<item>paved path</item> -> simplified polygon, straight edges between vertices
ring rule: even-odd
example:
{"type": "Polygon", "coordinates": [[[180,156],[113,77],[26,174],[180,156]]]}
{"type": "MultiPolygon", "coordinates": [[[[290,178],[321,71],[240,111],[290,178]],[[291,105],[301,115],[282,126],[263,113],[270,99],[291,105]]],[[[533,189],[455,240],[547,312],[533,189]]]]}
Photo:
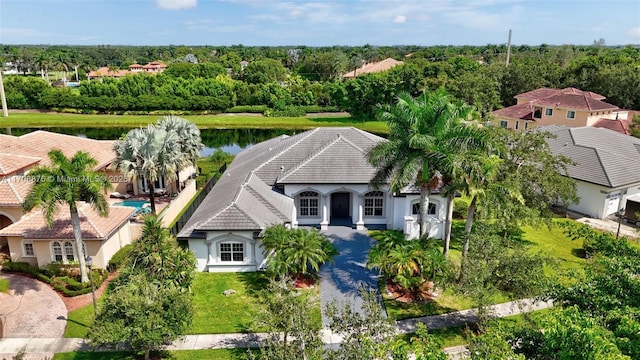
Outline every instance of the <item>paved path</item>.
{"type": "Polygon", "coordinates": [[[334,263],[328,263],[322,266],[319,273],[320,277],[320,294],[323,316],[323,325],[327,326],[329,322],[324,313],[325,305],[337,298],[341,302],[349,301],[355,311],[361,312],[363,300],[359,293],[359,288],[363,285],[377,290],[378,272],[366,269],[367,254],[376,241],[364,233],[345,226],[329,226],[328,230],[323,232],[338,249],[340,254],[334,257],[334,263]]]}
{"type": "Polygon", "coordinates": [[[31,278],[14,274],[2,273],[0,277],[10,280],[10,294],[0,294],[0,315],[3,325],[2,337],[7,338],[48,338],[63,337],[66,325],[67,309],[57,293],[48,285],[31,278]]]}
{"type": "MultiPolygon", "coordinates": [[[[168,350],[184,350],[255,347],[267,335],[263,333],[255,333],[253,334],[219,334],[189,335],[167,347],[168,350]]],[[[91,349],[82,339],[52,338],[9,338],[0,340],[0,359],[4,356],[16,353],[25,346],[29,354],[42,353],[52,353],[78,351],[91,349]]],[[[398,333],[412,332],[418,322],[425,322],[429,329],[435,329],[452,326],[459,326],[477,319],[476,310],[472,309],[447,314],[397,321],[398,333]]],[[[552,306],[551,302],[536,301],[529,299],[499,304],[490,307],[489,314],[494,317],[505,317],[532,311],[544,309],[552,306]]],[[[340,336],[331,333],[327,330],[322,330],[323,342],[328,345],[337,344],[340,340],[340,336]]],[[[459,346],[445,349],[450,354],[457,356],[464,356],[465,346],[459,346]]]]}

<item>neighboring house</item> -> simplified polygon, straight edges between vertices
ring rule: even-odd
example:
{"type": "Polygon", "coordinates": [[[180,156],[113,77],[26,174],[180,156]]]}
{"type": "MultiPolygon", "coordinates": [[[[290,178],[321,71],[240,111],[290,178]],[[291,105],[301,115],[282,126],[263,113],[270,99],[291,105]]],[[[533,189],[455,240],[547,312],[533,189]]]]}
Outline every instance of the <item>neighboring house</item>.
{"type": "Polygon", "coordinates": [[[135,64],[130,65],[128,70],[112,70],[107,67],[101,67],[94,71],[90,71],[87,75],[88,80],[98,79],[99,80],[105,77],[118,78],[133,74],[144,73],[150,73],[155,74],[163,72],[167,67],[167,65],[159,61],[154,61],[145,65],[135,64]]]}
{"type": "MultiPolygon", "coordinates": [[[[133,195],[144,194],[146,184],[142,185],[142,181],[131,182],[111,167],[115,160],[114,141],[96,140],[42,131],[36,131],[20,136],[0,135],[0,248],[8,244],[12,261],[24,261],[41,266],[53,261],[66,261],[77,260],[77,253],[69,219],[68,208],[62,206],[52,228],[48,228],[39,208],[27,214],[22,213],[22,203],[29,192],[33,182],[29,177],[29,169],[37,165],[51,165],[47,154],[51,149],[61,149],[67,158],[72,156],[78,151],[86,151],[99,162],[94,170],[103,172],[114,187],[112,195],[116,193],[120,195],[129,193],[133,195]]],[[[131,242],[132,237],[129,223],[129,219],[136,209],[132,207],[111,206],[108,218],[102,218],[87,205],[81,205],[79,209],[84,238],[89,255],[93,257],[96,266],[104,267],[113,254],[121,247],[131,242]]],[[[166,184],[162,178],[156,182],[158,190],[175,192],[174,184],[166,184]]],[[[182,171],[180,180],[185,180],[192,174],[182,171]]],[[[174,217],[177,210],[173,207],[165,212],[174,217]]],[[[194,185],[190,183],[189,189],[195,190],[194,185]]]]}
{"type": "Polygon", "coordinates": [[[640,172],[637,165],[640,159],[640,139],[624,135],[608,129],[589,127],[570,128],[565,126],[551,126],[544,129],[553,132],[557,137],[548,141],[552,152],[556,155],[562,155],[571,159],[576,164],[568,168],[569,175],[577,182],[577,193],[580,198],[578,204],[571,205],[568,209],[582,213],[594,218],[603,219],[626,207],[626,199],[632,195],[640,193],[640,172]]]}
{"type": "Polygon", "coordinates": [[[629,111],[620,109],[616,106],[603,101],[605,97],[595,93],[572,88],[559,89],[541,88],[526,93],[515,95],[518,104],[491,112],[493,113],[495,125],[512,130],[519,131],[541,126],[558,125],[563,125],[571,127],[579,127],[586,126],[603,127],[626,133],[624,122],[627,124],[631,120],[629,111]]]}
{"type": "MultiPolygon", "coordinates": [[[[355,128],[317,128],[290,137],[285,135],[259,143],[239,153],[178,235],[197,256],[197,270],[213,272],[240,271],[254,271],[265,267],[265,258],[260,242],[261,232],[270,225],[281,224],[292,227],[305,226],[318,226],[323,231],[331,224],[349,225],[361,230],[369,226],[403,230],[409,237],[416,237],[418,232],[419,194],[415,189],[408,188],[398,193],[391,193],[387,186],[377,189],[369,184],[376,170],[367,161],[367,151],[385,139],[355,128]]],[[[432,195],[429,209],[430,237],[442,238],[446,201],[436,193],[432,195]]]]}
{"type": "Polygon", "coordinates": [[[354,78],[361,75],[386,71],[396,66],[404,64],[404,62],[396,60],[392,58],[388,58],[384,60],[379,62],[365,64],[360,68],[354,70],[343,75],[344,79],[354,78]]]}

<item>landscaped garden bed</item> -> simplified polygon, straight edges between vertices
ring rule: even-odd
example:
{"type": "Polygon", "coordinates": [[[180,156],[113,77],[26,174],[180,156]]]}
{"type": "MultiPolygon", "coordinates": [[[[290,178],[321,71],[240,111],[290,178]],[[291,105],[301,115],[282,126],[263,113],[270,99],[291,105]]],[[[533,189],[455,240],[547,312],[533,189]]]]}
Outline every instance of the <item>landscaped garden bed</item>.
{"type": "MultiPolygon", "coordinates": [[[[77,264],[64,264],[57,262],[51,263],[42,268],[35,267],[25,262],[17,262],[5,261],[3,264],[3,271],[22,274],[22,275],[29,276],[49,284],[58,292],[67,297],[71,297],[90,293],[92,291],[91,282],[84,283],[80,282],[80,271],[77,264]]],[[[95,288],[99,287],[108,277],[108,272],[103,269],[92,269],[92,276],[95,288]]]]}

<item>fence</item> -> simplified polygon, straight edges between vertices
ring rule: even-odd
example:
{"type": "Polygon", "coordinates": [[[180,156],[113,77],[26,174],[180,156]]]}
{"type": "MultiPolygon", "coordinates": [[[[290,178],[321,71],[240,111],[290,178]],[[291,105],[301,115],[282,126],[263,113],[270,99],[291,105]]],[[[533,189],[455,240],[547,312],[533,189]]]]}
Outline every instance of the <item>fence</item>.
{"type": "Polygon", "coordinates": [[[210,179],[207,182],[203,187],[201,191],[182,214],[178,220],[174,224],[170,230],[171,234],[176,236],[181,231],[188,221],[193,214],[211,190],[221,175],[222,175],[228,166],[224,163],[218,170],[218,172],[210,179]]]}

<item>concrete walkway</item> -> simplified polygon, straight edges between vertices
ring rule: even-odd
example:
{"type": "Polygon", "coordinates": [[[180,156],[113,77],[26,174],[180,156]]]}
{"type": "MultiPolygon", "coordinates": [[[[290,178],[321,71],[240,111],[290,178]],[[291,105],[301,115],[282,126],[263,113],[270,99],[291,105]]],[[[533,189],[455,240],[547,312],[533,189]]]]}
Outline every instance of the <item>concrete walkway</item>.
{"type": "Polygon", "coordinates": [[[320,270],[320,296],[323,314],[323,326],[328,326],[329,322],[324,313],[325,305],[337,298],[340,303],[349,302],[355,311],[361,312],[363,300],[358,291],[362,286],[378,290],[378,272],[366,269],[367,255],[370,249],[376,242],[364,232],[359,232],[347,226],[329,226],[328,230],[322,232],[337,248],[340,254],[333,258],[334,262],[323,265],[320,270]]]}
{"type": "Polygon", "coordinates": [[[10,283],[10,289],[9,294],[0,293],[0,318],[3,324],[0,334],[5,338],[48,338],[63,337],[66,325],[67,310],[64,303],[55,291],[49,285],[31,278],[14,274],[2,273],[0,278],[9,279],[10,283]]]}
{"type": "MultiPolygon", "coordinates": [[[[51,338],[6,338],[0,340],[0,358],[7,357],[18,352],[24,347],[29,354],[81,351],[87,351],[91,349],[83,339],[51,338]]],[[[189,335],[167,347],[166,350],[184,350],[255,347],[268,335],[262,333],[252,334],[221,334],[189,335]]],[[[478,319],[476,308],[447,314],[397,321],[398,333],[406,333],[413,332],[418,322],[424,322],[429,329],[437,329],[445,327],[460,326],[478,319]]],[[[547,308],[552,306],[552,302],[537,302],[531,299],[522,300],[494,305],[489,308],[489,314],[494,317],[505,317],[547,308]]],[[[339,336],[331,333],[327,330],[322,331],[323,342],[328,345],[336,344],[341,340],[339,336]]],[[[460,346],[444,349],[450,354],[463,356],[465,348],[460,346]]]]}

